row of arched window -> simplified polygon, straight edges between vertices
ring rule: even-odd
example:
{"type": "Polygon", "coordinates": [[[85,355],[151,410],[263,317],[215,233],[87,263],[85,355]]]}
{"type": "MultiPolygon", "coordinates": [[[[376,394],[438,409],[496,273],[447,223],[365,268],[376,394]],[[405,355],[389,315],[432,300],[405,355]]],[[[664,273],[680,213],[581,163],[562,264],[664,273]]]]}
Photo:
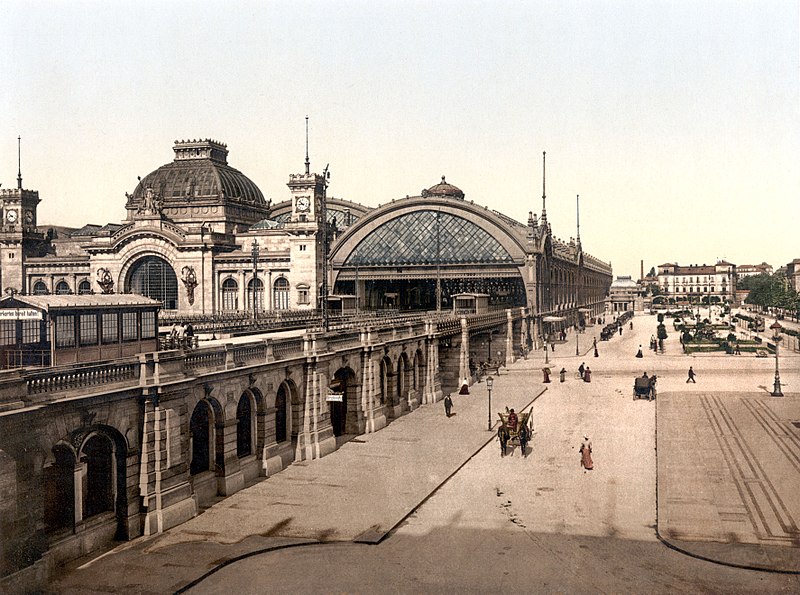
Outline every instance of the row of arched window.
{"type": "MultiPolygon", "coordinates": [[[[252,310],[255,303],[255,310],[265,310],[264,295],[264,284],[261,279],[256,278],[249,281],[245,295],[245,309],[252,310]]],[[[272,309],[279,310],[289,309],[290,299],[290,285],[288,279],[281,277],[274,281],[272,288],[272,309]]],[[[222,282],[222,310],[227,311],[234,311],[239,310],[239,286],[235,279],[229,278],[222,282]]],[[[302,296],[298,301],[303,304],[302,296]]]]}
{"type": "MultiPolygon", "coordinates": [[[[73,293],[72,289],[67,281],[61,280],[55,285],[54,294],[59,295],[67,295],[73,293]]],[[[34,284],[32,290],[33,295],[46,295],[50,293],[49,289],[46,283],[41,280],[37,280],[34,284]]],[[[82,280],[78,285],[77,293],[82,295],[92,293],[91,283],[87,280],[82,280]]]]}

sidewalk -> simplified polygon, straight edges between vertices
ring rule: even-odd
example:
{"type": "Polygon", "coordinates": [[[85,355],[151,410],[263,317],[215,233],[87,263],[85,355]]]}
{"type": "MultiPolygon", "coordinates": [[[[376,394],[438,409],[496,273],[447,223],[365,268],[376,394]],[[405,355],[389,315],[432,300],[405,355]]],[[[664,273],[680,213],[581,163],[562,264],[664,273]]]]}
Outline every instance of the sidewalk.
{"type": "MultiPolygon", "coordinates": [[[[441,402],[421,408],[394,421],[380,432],[358,436],[325,458],[296,464],[223,500],[195,518],[160,535],[124,544],[101,557],[76,568],[49,586],[54,593],[106,592],[112,576],[117,590],[160,593],[176,591],[226,559],[264,548],[304,542],[378,541],[495,436],[488,429],[488,395],[484,383],[473,385],[470,395],[452,395],[455,415],[447,419],[441,402]]],[[[495,376],[492,404],[493,424],[497,419],[496,413],[508,406],[520,411],[544,390],[540,385],[520,386],[517,372],[495,376]]]]}

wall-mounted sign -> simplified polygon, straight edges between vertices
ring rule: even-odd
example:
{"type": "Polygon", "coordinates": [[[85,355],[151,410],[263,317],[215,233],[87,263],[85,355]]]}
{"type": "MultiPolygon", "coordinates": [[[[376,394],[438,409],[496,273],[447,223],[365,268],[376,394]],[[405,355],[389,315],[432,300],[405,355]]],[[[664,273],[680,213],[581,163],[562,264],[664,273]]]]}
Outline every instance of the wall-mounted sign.
{"type": "Polygon", "coordinates": [[[0,320],[42,320],[42,312],[36,309],[24,308],[8,308],[6,309],[0,309],[0,320]]]}
{"type": "Polygon", "coordinates": [[[340,393],[331,393],[326,396],[326,401],[329,402],[343,402],[343,397],[344,395],[340,393]]]}

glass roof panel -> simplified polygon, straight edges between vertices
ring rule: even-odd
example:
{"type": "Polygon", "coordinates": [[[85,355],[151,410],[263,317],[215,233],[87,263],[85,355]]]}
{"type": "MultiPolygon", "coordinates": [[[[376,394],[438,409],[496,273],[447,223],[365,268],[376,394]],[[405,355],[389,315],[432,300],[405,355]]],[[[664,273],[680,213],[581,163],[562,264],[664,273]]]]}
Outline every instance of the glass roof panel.
{"type": "Polygon", "coordinates": [[[410,265],[460,264],[500,263],[511,262],[512,258],[496,239],[478,225],[452,214],[429,210],[423,210],[398,217],[376,228],[355,248],[346,260],[345,265],[356,266],[387,266],[410,265]]]}

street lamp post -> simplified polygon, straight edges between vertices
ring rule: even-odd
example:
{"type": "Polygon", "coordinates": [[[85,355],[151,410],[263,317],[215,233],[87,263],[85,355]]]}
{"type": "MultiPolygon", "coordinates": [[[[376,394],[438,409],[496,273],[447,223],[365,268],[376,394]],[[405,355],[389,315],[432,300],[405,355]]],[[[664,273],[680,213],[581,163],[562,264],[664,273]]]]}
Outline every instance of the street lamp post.
{"type": "Polygon", "coordinates": [[[259,253],[259,249],[257,240],[254,240],[252,246],[252,255],[253,277],[252,284],[253,282],[253,290],[252,301],[253,311],[252,316],[255,321],[257,317],[257,268],[259,253]]]}
{"type": "Polygon", "coordinates": [[[489,375],[486,379],[486,384],[488,391],[488,425],[487,430],[490,431],[492,430],[492,407],[491,402],[493,383],[494,381],[493,376],[489,375]]]}
{"type": "Polygon", "coordinates": [[[769,327],[774,331],[775,351],[775,368],[774,387],[771,395],[775,397],[780,397],[784,396],[781,389],[781,383],[779,374],[778,353],[780,337],[780,331],[782,327],[777,321],[769,327]]]}

